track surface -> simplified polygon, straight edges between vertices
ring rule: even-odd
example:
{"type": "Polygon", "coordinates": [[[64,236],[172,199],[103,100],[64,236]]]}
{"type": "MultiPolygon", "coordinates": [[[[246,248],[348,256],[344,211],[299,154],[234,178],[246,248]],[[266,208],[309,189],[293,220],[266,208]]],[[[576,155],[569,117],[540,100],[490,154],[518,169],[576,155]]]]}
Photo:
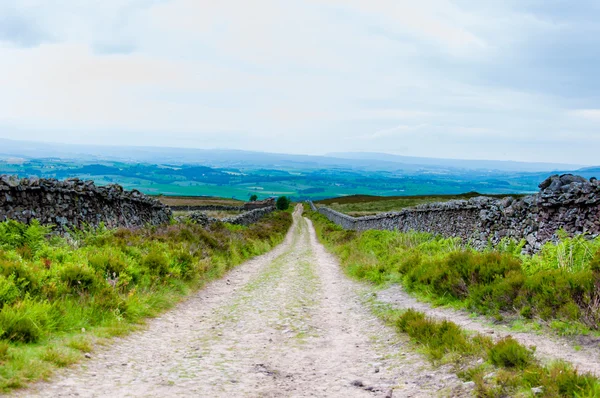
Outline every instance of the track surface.
{"type": "Polygon", "coordinates": [[[370,289],[343,276],[336,260],[318,243],[311,222],[301,216],[301,207],[296,207],[294,223],[284,243],[271,252],[239,266],[223,279],[212,283],[173,310],[149,322],[147,329],[120,339],[79,366],[66,370],[47,383],[39,383],[14,395],[45,397],[158,397],[181,396],[215,397],[398,397],[470,396],[456,376],[446,367],[432,369],[422,356],[414,352],[407,340],[384,325],[371,313],[366,297],[373,295],[370,289]]]}

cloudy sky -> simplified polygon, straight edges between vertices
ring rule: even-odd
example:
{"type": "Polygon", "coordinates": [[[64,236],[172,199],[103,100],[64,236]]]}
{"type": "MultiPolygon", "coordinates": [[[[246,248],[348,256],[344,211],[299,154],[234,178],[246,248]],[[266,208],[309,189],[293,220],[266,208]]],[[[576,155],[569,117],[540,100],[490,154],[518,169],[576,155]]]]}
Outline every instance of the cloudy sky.
{"type": "Polygon", "coordinates": [[[594,0],[251,0],[1,0],[0,5],[0,138],[39,140],[71,143],[248,149],[292,153],[321,154],[333,151],[376,151],[415,156],[480,159],[502,159],[600,164],[600,1],[594,0]]]}

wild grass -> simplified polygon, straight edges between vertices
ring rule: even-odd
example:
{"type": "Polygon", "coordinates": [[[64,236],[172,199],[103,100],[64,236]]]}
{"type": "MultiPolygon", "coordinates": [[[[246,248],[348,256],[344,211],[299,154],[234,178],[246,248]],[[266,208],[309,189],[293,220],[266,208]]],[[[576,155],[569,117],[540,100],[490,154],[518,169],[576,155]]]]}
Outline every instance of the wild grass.
{"type": "Polygon", "coordinates": [[[72,231],[69,238],[47,237],[49,230],[35,222],[28,226],[11,221],[0,224],[0,390],[5,391],[48,376],[53,368],[66,366],[82,358],[85,353],[93,351],[94,343],[100,339],[121,335],[133,330],[148,317],[152,317],[171,307],[191,291],[200,287],[207,281],[222,276],[225,272],[246,259],[265,252],[282,240],[291,223],[291,216],[286,212],[275,212],[251,227],[232,227],[218,222],[206,229],[190,223],[132,230],[126,229],[111,230],[101,227],[95,230],[72,231]]]}
{"type": "Polygon", "coordinates": [[[543,397],[596,397],[600,392],[600,381],[591,374],[581,374],[565,362],[556,362],[545,366],[535,359],[534,349],[523,346],[510,336],[495,342],[489,337],[478,334],[472,335],[467,333],[451,321],[428,318],[425,314],[411,309],[404,311],[387,308],[379,310],[379,315],[389,324],[395,326],[399,332],[406,333],[417,346],[421,347],[424,353],[435,363],[452,363],[460,376],[466,381],[475,381],[476,395],[480,397],[532,396],[532,388],[540,392],[543,397]]]}

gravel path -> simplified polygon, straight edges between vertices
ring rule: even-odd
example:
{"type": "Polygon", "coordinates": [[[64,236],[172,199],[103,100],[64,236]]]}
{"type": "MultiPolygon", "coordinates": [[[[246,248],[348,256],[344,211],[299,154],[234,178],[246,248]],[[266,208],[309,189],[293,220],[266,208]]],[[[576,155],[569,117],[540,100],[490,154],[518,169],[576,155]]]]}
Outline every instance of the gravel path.
{"type": "Polygon", "coordinates": [[[401,286],[394,285],[377,293],[378,301],[391,304],[395,308],[407,309],[412,308],[422,312],[433,318],[450,320],[466,330],[490,335],[496,340],[510,335],[524,345],[529,347],[536,346],[536,357],[547,363],[552,361],[559,360],[570,362],[580,371],[587,372],[600,376],[600,339],[589,336],[582,336],[560,337],[541,332],[539,333],[527,331],[515,331],[504,325],[493,324],[488,318],[481,316],[472,316],[464,311],[447,308],[433,307],[429,304],[418,300],[404,291],[401,286]]]}
{"type": "Polygon", "coordinates": [[[185,396],[208,397],[392,397],[470,396],[456,376],[446,367],[432,369],[426,359],[415,353],[406,339],[381,323],[371,312],[366,303],[371,289],[344,277],[337,261],[318,243],[311,223],[302,217],[300,205],[294,213],[294,223],[284,243],[273,251],[239,266],[223,279],[214,282],[162,317],[150,321],[147,330],[120,339],[82,364],[62,372],[49,382],[36,384],[27,390],[17,391],[16,396],[41,397],[131,397],[135,396],[154,397],[185,396]]]}

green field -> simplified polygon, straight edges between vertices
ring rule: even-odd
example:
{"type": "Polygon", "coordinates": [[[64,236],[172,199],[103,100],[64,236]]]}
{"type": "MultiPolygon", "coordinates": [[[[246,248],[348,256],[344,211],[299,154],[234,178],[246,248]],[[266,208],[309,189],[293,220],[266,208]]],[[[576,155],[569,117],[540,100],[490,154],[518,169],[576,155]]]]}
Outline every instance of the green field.
{"type": "Polygon", "coordinates": [[[401,170],[393,171],[363,170],[356,168],[324,168],[314,164],[303,164],[291,166],[274,165],[268,169],[242,165],[237,168],[219,168],[188,164],[147,164],[97,160],[93,162],[77,160],[43,159],[17,161],[0,160],[0,174],[15,174],[21,177],[35,177],[63,179],[75,177],[95,181],[97,185],[119,184],[128,189],[136,189],[151,195],[184,196],[215,196],[245,201],[254,193],[261,199],[276,196],[289,196],[296,200],[310,199],[315,200],[353,195],[369,195],[393,197],[419,195],[455,195],[475,191],[487,194],[528,193],[537,192],[537,184],[547,177],[548,173],[495,172],[471,170],[452,170],[437,174],[401,170]]]}

